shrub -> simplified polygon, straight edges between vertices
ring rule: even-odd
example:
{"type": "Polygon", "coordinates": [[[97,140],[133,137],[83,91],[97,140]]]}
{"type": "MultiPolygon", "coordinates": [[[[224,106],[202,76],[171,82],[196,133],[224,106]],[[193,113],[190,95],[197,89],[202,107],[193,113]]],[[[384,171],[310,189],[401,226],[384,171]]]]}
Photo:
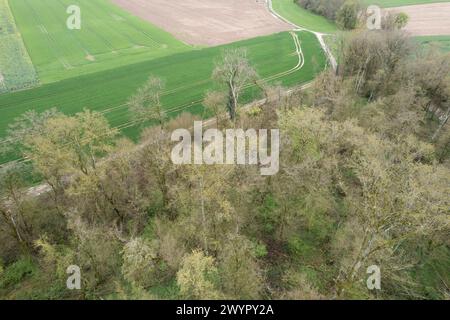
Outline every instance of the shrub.
{"type": "Polygon", "coordinates": [[[207,256],[201,251],[196,250],[191,254],[184,257],[181,267],[177,274],[177,283],[180,288],[180,293],[183,298],[192,299],[218,299],[220,295],[217,289],[218,277],[218,271],[214,257],[207,256]]]}
{"type": "Polygon", "coordinates": [[[123,252],[123,259],[122,272],[126,280],[130,281],[133,285],[145,288],[149,287],[159,282],[159,273],[164,267],[158,258],[157,243],[151,243],[139,238],[137,238],[130,241],[124,246],[123,252]]]}
{"type": "Polygon", "coordinates": [[[25,278],[33,275],[36,271],[36,267],[31,258],[23,258],[19,260],[7,267],[4,271],[0,273],[0,288],[5,288],[17,285],[25,278]]]}
{"type": "Polygon", "coordinates": [[[358,13],[360,9],[359,4],[355,1],[351,0],[347,0],[338,11],[337,13],[336,20],[337,25],[343,29],[348,30],[355,29],[357,25],[358,21],[358,13]]]}
{"type": "Polygon", "coordinates": [[[298,0],[297,3],[302,7],[315,13],[323,16],[331,20],[335,20],[336,16],[336,13],[343,4],[345,0],[298,0]]]}

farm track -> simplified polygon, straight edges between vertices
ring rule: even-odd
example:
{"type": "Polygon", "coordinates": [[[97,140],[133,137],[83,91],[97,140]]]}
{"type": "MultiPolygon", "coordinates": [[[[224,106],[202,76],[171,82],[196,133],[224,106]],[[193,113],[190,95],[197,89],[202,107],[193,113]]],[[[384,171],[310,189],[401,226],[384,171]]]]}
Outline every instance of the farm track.
{"type": "Polygon", "coordinates": [[[293,26],[295,31],[306,31],[314,34],[318,40],[321,46],[328,58],[328,60],[332,68],[335,70],[337,69],[337,61],[335,57],[333,55],[330,48],[329,48],[325,42],[323,37],[329,35],[329,34],[322,33],[318,32],[299,26],[277,13],[273,8],[272,0],[266,0],[268,9],[273,16],[282,21],[289,24],[289,25],[293,26]]]}

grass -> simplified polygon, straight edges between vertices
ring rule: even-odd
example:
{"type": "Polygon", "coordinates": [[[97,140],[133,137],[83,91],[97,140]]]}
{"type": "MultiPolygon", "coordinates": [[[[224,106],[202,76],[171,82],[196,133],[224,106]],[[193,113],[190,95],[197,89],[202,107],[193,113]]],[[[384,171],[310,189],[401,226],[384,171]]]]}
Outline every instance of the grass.
{"type": "MultiPolygon", "coordinates": [[[[195,50],[101,72],[73,78],[24,91],[0,95],[0,139],[5,136],[8,125],[15,118],[27,111],[33,109],[39,112],[54,107],[67,114],[74,114],[85,108],[102,112],[113,126],[119,128],[127,137],[135,138],[139,137],[139,128],[131,122],[126,104],[127,99],[144,83],[150,74],[163,78],[167,84],[162,102],[168,113],[173,116],[185,111],[199,114],[203,110],[201,100],[207,90],[211,88],[210,78],[215,62],[220,56],[224,48],[233,47],[243,47],[247,48],[250,59],[262,78],[280,74],[271,81],[279,81],[286,86],[307,82],[313,79],[316,73],[325,67],[326,59],[315,36],[308,32],[298,32],[305,57],[305,65],[301,70],[283,75],[283,72],[294,67],[298,61],[292,36],[287,32],[247,40],[224,46],[195,50]]],[[[248,90],[244,98],[247,102],[256,98],[261,94],[255,90],[248,90]]],[[[14,159],[11,157],[0,159],[0,163],[14,159]]]]}
{"type": "Polygon", "coordinates": [[[439,48],[445,52],[450,52],[450,36],[420,36],[413,38],[420,44],[426,46],[435,45],[439,48]]]}
{"type": "Polygon", "coordinates": [[[384,8],[393,7],[405,6],[409,5],[426,4],[442,2],[448,2],[448,0],[396,0],[363,0],[364,5],[378,5],[381,7],[386,7],[384,8]]]}
{"type": "Polygon", "coordinates": [[[338,30],[335,24],[327,19],[319,15],[312,13],[296,4],[294,0],[272,0],[273,8],[277,13],[296,25],[303,27],[312,31],[327,33],[332,33],[338,30]]]}
{"type": "Polygon", "coordinates": [[[7,267],[4,271],[0,276],[0,291],[9,287],[13,287],[19,284],[24,278],[31,277],[36,271],[36,266],[30,258],[24,257],[7,267]]]}
{"type": "Polygon", "coordinates": [[[32,61],[37,70],[41,83],[48,83],[77,76],[109,69],[146,60],[152,59],[187,50],[193,49],[180,42],[168,33],[130,14],[115,6],[107,0],[9,0],[11,9],[32,61]],[[69,30],[65,24],[69,16],[66,11],[70,5],[78,5],[81,10],[81,30],[69,30]]]}
{"type": "Polygon", "coordinates": [[[0,94],[6,92],[23,89],[34,86],[38,83],[36,73],[21,37],[16,27],[15,22],[9,7],[7,0],[0,0],[0,94]]]}

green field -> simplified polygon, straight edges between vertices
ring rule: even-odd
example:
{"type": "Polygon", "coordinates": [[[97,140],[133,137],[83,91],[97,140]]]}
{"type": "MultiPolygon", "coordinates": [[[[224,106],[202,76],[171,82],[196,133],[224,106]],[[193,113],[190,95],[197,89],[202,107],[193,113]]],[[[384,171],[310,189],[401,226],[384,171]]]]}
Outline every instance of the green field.
{"type": "Polygon", "coordinates": [[[16,27],[14,19],[9,7],[7,0],[0,0],[0,94],[6,92],[23,89],[28,87],[35,86],[38,82],[36,72],[25,47],[24,47],[22,39],[16,27]]]}
{"type": "Polygon", "coordinates": [[[334,23],[319,15],[312,13],[296,4],[294,0],[272,0],[273,9],[280,15],[291,22],[297,25],[313,31],[327,33],[332,33],[338,30],[334,23]]]}
{"type": "MultiPolygon", "coordinates": [[[[297,71],[293,69],[298,63],[293,37],[287,32],[274,35],[247,40],[225,46],[201,49],[173,55],[123,67],[69,79],[25,91],[0,95],[0,137],[4,137],[9,123],[18,116],[31,109],[39,112],[54,107],[67,114],[73,114],[85,108],[102,111],[113,126],[119,128],[129,137],[136,138],[139,133],[138,128],[130,121],[126,101],[146,80],[151,73],[162,78],[166,81],[166,91],[161,101],[171,116],[186,111],[197,113],[202,111],[201,101],[204,94],[211,86],[210,78],[215,62],[225,47],[246,47],[251,60],[261,77],[272,81],[278,81],[287,86],[303,83],[312,80],[315,74],[325,67],[326,59],[315,36],[308,32],[298,32],[305,58],[304,67],[297,71]]],[[[246,101],[259,97],[259,92],[250,89],[245,96],[246,101]]],[[[1,161],[13,160],[9,158],[1,161]]]]}
{"type": "Polygon", "coordinates": [[[363,3],[367,5],[379,5],[379,6],[388,8],[389,7],[394,7],[411,5],[424,4],[436,3],[441,2],[448,2],[450,1],[440,0],[363,0],[363,3]]]}
{"type": "Polygon", "coordinates": [[[164,31],[122,10],[106,0],[9,0],[11,9],[32,61],[37,71],[41,82],[46,83],[95,72],[156,58],[183,51],[192,49],[164,31]],[[66,11],[70,5],[78,5],[81,10],[81,30],[69,30],[65,24],[69,16],[66,11]]]}
{"type": "Polygon", "coordinates": [[[425,46],[435,45],[442,50],[446,52],[450,52],[450,36],[421,36],[413,38],[421,44],[425,46]]]}

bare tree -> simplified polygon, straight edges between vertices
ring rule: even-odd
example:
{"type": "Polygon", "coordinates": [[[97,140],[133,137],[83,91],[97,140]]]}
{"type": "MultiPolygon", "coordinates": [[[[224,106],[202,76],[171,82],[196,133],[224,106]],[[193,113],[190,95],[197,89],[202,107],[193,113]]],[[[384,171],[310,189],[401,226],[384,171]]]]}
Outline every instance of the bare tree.
{"type": "Polygon", "coordinates": [[[231,49],[224,51],[222,58],[213,71],[213,79],[221,85],[226,87],[228,91],[228,96],[227,107],[230,118],[233,122],[235,120],[240,96],[245,86],[256,79],[257,79],[257,74],[254,68],[251,66],[247,56],[247,50],[240,48],[238,49],[231,49]]]}

